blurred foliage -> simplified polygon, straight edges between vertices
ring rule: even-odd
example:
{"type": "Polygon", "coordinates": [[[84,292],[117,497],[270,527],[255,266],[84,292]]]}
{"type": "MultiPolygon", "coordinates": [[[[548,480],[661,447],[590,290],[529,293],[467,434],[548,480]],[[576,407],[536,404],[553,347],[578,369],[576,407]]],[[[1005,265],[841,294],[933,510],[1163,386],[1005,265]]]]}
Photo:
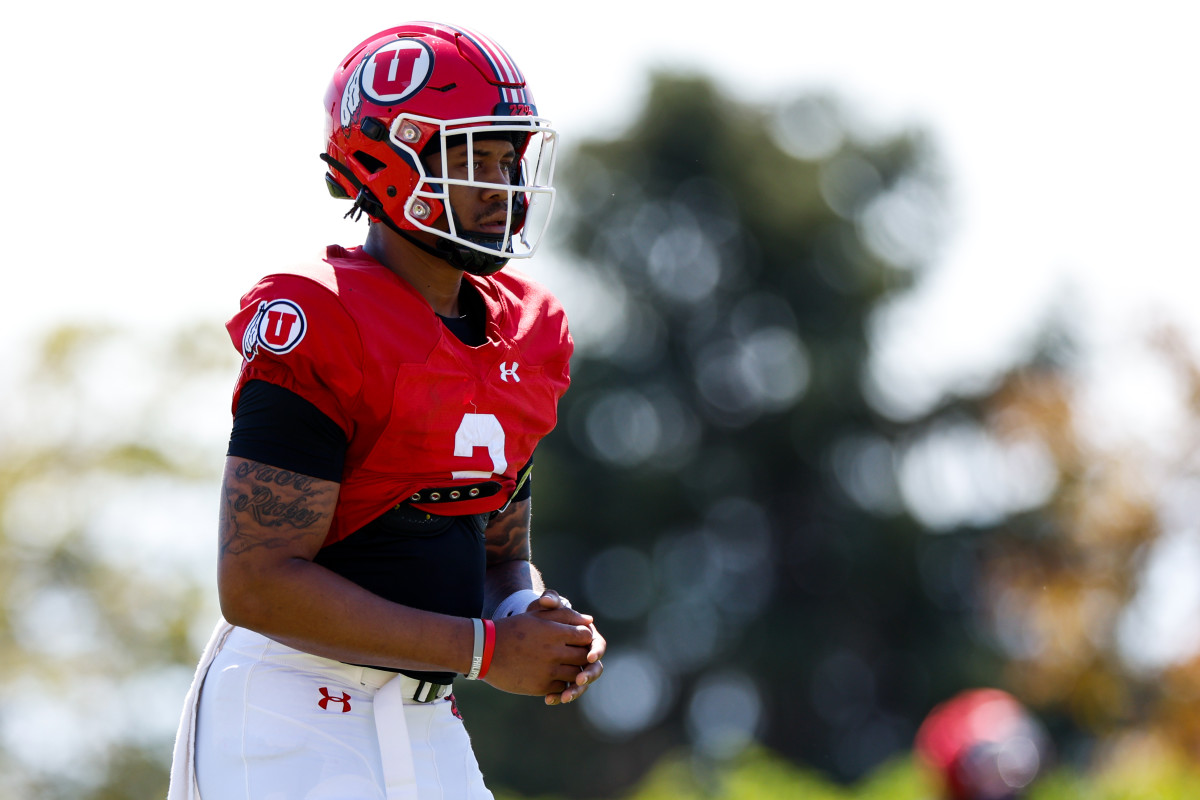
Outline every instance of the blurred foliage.
{"type": "Polygon", "coordinates": [[[211,329],[181,330],[170,336],[142,338],[112,329],[79,327],[56,330],[42,342],[18,388],[4,396],[0,490],[0,674],[0,794],[6,798],[154,797],[164,795],[174,722],[196,660],[198,619],[211,628],[212,588],[194,543],[210,539],[211,520],[194,515],[196,491],[210,497],[219,469],[211,447],[192,426],[192,403],[212,402],[223,395],[236,360],[220,355],[211,329]],[[204,540],[196,539],[196,523],[205,529],[204,540]]]}
{"type": "Polygon", "coordinates": [[[1154,501],[1134,463],[1128,459],[1091,451],[1081,437],[1072,402],[1072,384],[1063,374],[1049,370],[1028,370],[1009,377],[991,408],[993,429],[1006,436],[1034,436],[1048,447],[1059,476],[1058,487],[1046,509],[1031,517],[1013,521],[994,539],[986,573],[991,620],[1016,657],[1008,668],[1018,693],[1039,707],[1058,702],[1091,728],[1109,729],[1129,717],[1133,689],[1116,646],[1115,630],[1121,611],[1133,598],[1138,572],[1132,568],[1158,533],[1154,501]]]}
{"type": "MultiPolygon", "coordinates": [[[[858,781],[847,784],[794,764],[761,749],[751,748],[732,760],[717,767],[676,752],[666,756],[632,790],[618,796],[624,800],[860,800],[933,800],[940,796],[937,779],[918,762],[903,754],[888,760],[858,781]]],[[[1167,757],[1159,748],[1148,748],[1135,759],[1102,767],[1087,776],[1071,768],[1061,768],[1044,776],[1023,797],[1027,800],[1191,800],[1200,788],[1200,767],[1186,759],[1167,757]]],[[[522,795],[498,792],[496,800],[534,800],[522,795]]],[[[567,800],[576,794],[544,795],[535,800],[567,800]]]]}
{"type": "Polygon", "coordinates": [[[886,800],[929,797],[933,787],[928,776],[912,761],[899,759],[887,762],[857,784],[850,786],[841,785],[814,771],[802,768],[762,751],[752,750],[742,754],[731,764],[717,769],[679,757],[669,757],[659,764],[638,788],[628,795],[629,800],[656,800],[668,798],[683,798],[735,800],[755,800],[770,798],[804,798],[810,800],[886,800]]]}
{"type": "Polygon", "coordinates": [[[1045,719],[1064,764],[1105,757],[1116,732],[1127,729],[1161,731],[1163,747],[1190,746],[1196,733],[1194,666],[1137,672],[1117,634],[1145,581],[1146,556],[1162,532],[1154,479],[1181,471],[1183,464],[1147,464],[1116,443],[1094,436],[1066,320],[1052,319],[1023,362],[969,390],[933,392],[924,408],[898,401],[872,345],[889,332],[880,312],[904,300],[935,256],[948,222],[945,180],[932,142],[921,131],[863,131],[831,96],[804,96],[749,108],[701,77],[658,75],[638,117],[610,140],[584,142],[566,163],[566,246],[588,297],[585,322],[602,333],[581,342],[558,430],[538,451],[534,553],[553,584],[596,615],[610,642],[606,676],[574,709],[526,716],[511,698],[478,697],[476,714],[522,719],[526,738],[477,737],[477,750],[494,783],[544,791],[571,784],[581,797],[617,795],[677,747],[718,766],[752,741],[849,786],[910,746],[915,729],[933,704],[970,685],[1008,687],[1045,719]],[[581,763],[521,752],[526,740],[551,741],[590,756],[581,763]]]}
{"type": "MultiPolygon", "coordinates": [[[[882,314],[918,287],[948,225],[945,181],[932,142],[922,131],[862,131],[834,97],[805,95],[762,108],[740,104],[703,78],[660,75],[638,117],[612,140],[584,142],[565,157],[563,245],[587,300],[576,326],[579,349],[559,428],[538,450],[534,551],[550,582],[596,616],[610,643],[606,676],[575,705],[551,709],[471,683],[457,690],[484,770],[496,790],[572,797],[933,799],[937,788],[908,754],[917,725],[934,704],[969,686],[1003,685],[1041,716],[1058,744],[1057,766],[1031,789],[1034,800],[1200,797],[1200,653],[1138,661],[1135,631],[1165,544],[1200,516],[1200,362],[1170,330],[1155,335],[1151,356],[1171,374],[1184,411],[1169,447],[1144,447],[1098,434],[1074,356],[1051,336],[1007,373],[916,409],[900,402],[877,358],[882,314]]],[[[236,353],[215,323],[166,335],[67,327],[48,337],[3,403],[0,449],[0,797],[140,798],[162,796],[179,707],[216,611],[211,540],[236,353]]]]}
{"type": "MultiPolygon", "coordinates": [[[[950,425],[982,433],[983,397],[953,398],[910,419],[889,416],[871,385],[871,333],[876,309],[904,294],[935,254],[945,220],[943,179],[933,144],[920,132],[859,131],[834,98],[807,95],[763,109],[739,104],[702,77],[659,75],[638,118],[612,140],[584,142],[566,165],[566,243],[578,271],[595,290],[589,312],[609,318],[605,334],[579,348],[558,431],[539,447],[533,553],[553,584],[596,615],[611,644],[605,677],[580,703],[584,725],[541,713],[526,720],[532,738],[559,741],[591,756],[582,764],[515,757],[513,742],[481,737],[477,749],[499,784],[549,789],[570,780],[604,796],[631,784],[662,755],[684,745],[717,762],[755,739],[793,760],[849,782],[908,747],[924,713],[955,690],[1000,679],[1000,655],[976,625],[981,531],[958,520],[937,538],[903,503],[898,470],[905,453],[950,425]]],[[[502,699],[478,698],[501,715],[516,708],[502,699]]],[[[1004,483],[1003,471],[982,479],[1004,483]]]]}
{"type": "Polygon", "coordinates": [[[1193,534],[1200,507],[1200,364],[1179,332],[1166,325],[1146,337],[1145,355],[1173,378],[1182,416],[1164,443],[1115,440],[1089,423],[1084,381],[1061,367],[1032,366],[1008,375],[986,412],[988,427],[1001,437],[1043,442],[1055,468],[1056,488],[1045,507],[1001,526],[990,544],[983,584],[988,621],[1009,655],[1004,679],[1025,701],[1044,714],[1064,716],[1102,741],[1106,760],[1131,740],[1200,758],[1200,657],[1193,642],[1180,642],[1183,658],[1145,654],[1153,610],[1145,607],[1144,596],[1182,590],[1152,583],[1149,570],[1152,560],[1170,552],[1164,548],[1193,534]]]}

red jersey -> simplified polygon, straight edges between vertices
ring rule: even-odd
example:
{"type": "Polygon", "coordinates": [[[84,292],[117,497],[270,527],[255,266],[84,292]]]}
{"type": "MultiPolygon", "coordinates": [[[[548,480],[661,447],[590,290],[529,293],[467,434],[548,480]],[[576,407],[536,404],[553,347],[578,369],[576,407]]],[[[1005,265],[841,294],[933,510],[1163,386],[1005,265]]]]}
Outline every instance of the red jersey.
{"type": "Polygon", "coordinates": [[[242,387],[253,378],[276,384],[305,398],[340,426],[348,438],[345,469],[331,529],[325,544],[341,540],[395,505],[406,500],[431,513],[456,515],[488,512],[502,507],[516,488],[517,471],[529,460],[539,440],[556,426],[558,400],[569,385],[569,360],[573,347],[563,308],[547,290],[518,273],[507,270],[485,277],[463,274],[483,299],[487,314],[485,344],[471,348],[449,332],[424,298],[411,285],[362,251],[332,246],[323,262],[288,273],[267,276],[242,298],[242,309],[226,325],[244,360],[232,402],[235,410],[242,387]]]}

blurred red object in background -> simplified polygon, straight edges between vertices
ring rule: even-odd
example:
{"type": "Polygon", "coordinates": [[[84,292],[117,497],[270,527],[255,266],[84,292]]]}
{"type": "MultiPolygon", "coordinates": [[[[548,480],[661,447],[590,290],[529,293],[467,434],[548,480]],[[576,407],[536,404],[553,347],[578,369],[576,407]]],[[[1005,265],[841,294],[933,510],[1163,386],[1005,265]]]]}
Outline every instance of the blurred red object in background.
{"type": "Polygon", "coordinates": [[[1033,782],[1049,757],[1049,741],[1042,726],[1024,706],[1009,693],[997,689],[985,688],[965,691],[932,709],[917,732],[915,746],[918,756],[942,778],[947,797],[951,800],[1012,800],[1019,797],[1033,782]]]}

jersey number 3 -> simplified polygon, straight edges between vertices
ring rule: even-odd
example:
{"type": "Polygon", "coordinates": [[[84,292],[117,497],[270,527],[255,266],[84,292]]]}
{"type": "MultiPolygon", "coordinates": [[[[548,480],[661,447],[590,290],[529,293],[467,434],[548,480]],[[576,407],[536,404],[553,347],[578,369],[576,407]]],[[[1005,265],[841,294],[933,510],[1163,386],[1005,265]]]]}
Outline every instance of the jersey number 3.
{"type": "Polygon", "coordinates": [[[494,414],[484,414],[466,413],[456,432],[454,455],[460,457],[472,457],[476,447],[486,447],[492,462],[491,472],[475,470],[460,470],[451,472],[454,479],[488,479],[494,474],[503,474],[508,466],[505,454],[505,431],[494,414]]]}

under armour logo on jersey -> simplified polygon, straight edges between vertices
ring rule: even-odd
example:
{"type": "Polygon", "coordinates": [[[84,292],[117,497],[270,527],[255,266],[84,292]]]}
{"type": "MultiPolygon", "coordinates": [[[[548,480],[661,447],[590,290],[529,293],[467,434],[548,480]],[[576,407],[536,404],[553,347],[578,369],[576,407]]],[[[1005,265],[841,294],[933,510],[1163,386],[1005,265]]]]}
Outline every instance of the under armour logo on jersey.
{"type": "Polygon", "coordinates": [[[331,696],[328,687],[319,687],[319,691],[323,698],[318,701],[318,705],[325,710],[329,710],[329,703],[342,703],[341,713],[345,713],[351,710],[350,702],[351,696],[347,693],[343,693],[339,696],[331,696]]]}
{"type": "Polygon", "coordinates": [[[507,382],[511,376],[514,382],[520,382],[520,378],[517,372],[519,366],[518,362],[513,361],[511,368],[507,367],[507,362],[501,362],[500,367],[500,377],[502,381],[507,382]]]}
{"type": "Polygon", "coordinates": [[[248,361],[253,360],[261,347],[277,354],[283,354],[290,351],[298,345],[305,335],[307,328],[305,315],[297,303],[284,299],[269,301],[261,301],[255,315],[247,326],[243,335],[242,350],[244,358],[248,361]]]}

